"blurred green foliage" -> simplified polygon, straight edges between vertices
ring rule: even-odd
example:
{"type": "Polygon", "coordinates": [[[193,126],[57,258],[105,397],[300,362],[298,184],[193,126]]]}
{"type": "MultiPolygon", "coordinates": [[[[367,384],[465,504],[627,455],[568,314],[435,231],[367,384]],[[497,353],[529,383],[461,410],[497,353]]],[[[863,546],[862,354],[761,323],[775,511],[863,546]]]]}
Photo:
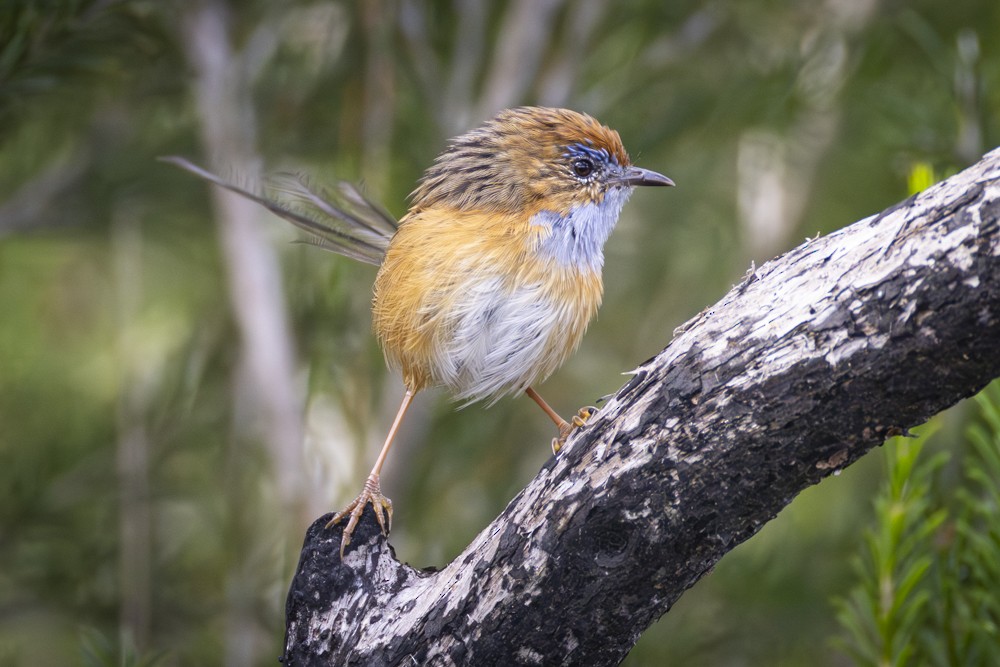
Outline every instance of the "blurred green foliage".
{"type": "Polygon", "coordinates": [[[853,559],[858,582],[847,597],[838,600],[838,617],[844,630],[838,644],[854,657],[858,665],[881,667],[919,665],[984,667],[1000,663],[1000,535],[997,519],[1000,508],[1000,383],[996,382],[975,398],[981,414],[968,429],[966,447],[960,453],[961,478],[956,482],[946,480],[942,474],[951,454],[941,451],[929,456],[921,454],[932,429],[925,429],[915,441],[896,438],[885,446],[886,480],[874,500],[874,525],[866,530],[866,548],[853,559]]]}
{"type": "MultiPolygon", "coordinates": [[[[203,184],[154,159],[169,153],[208,161],[188,19],[198,7],[224,5],[233,67],[246,80],[256,146],[269,170],[305,170],[314,181],[359,180],[396,215],[405,212],[405,196],[448,137],[480,122],[502,105],[557,104],[588,111],[618,130],[637,163],[672,176],[676,190],[636,193],[606,249],[606,302],[577,355],[543,387],[545,397],[565,414],[619,387],[622,373],[665,346],[674,327],[720,297],[751,264],[892,205],[934,175],[957,171],[1000,142],[1000,3],[862,0],[817,3],[629,0],[620,3],[393,0],[370,2],[173,0],[10,0],[0,10],[0,461],[0,665],[53,665],[131,660],[133,664],[272,664],[281,649],[283,598],[310,514],[290,513],[282,502],[243,368],[247,336],[232,314],[229,259],[221,252],[212,203],[203,184]]],[[[882,473],[875,456],[803,494],[760,534],[730,554],[639,642],[627,665],[841,665],[846,657],[825,648],[838,629],[828,598],[852,586],[851,555],[872,552],[861,533],[882,473]]],[[[334,508],[354,496],[400,391],[368,330],[372,268],[286,242],[295,236],[262,215],[260,222],[282,264],[283,294],[298,361],[295,382],[307,397],[298,420],[307,424],[305,487],[320,489],[319,507],[334,508]]],[[[404,561],[441,566],[495,515],[548,457],[549,424],[523,400],[458,411],[440,393],[420,397],[383,480],[396,505],[393,542],[404,561]]],[[[963,407],[945,417],[940,441],[958,442],[967,413],[963,407]]]]}
{"type": "Polygon", "coordinates": [[[865,558],[856,558],[855,565],[861,583],[848,598],[840,602],[838,617],[854,640],[845,645],[859,664],[892,667],[923,663],[914,659],[921,631],[926,630],[925,619],[929,613],[930,593],[926,584],[933,561],[930,544],[946,517],[944,510],[931,511],[930,480],[948,458],[943,453],[917,464],[930,429],[925,429],[914,442],[903,442],[896,438],[885,446],[887,479],[874,502],[878,525],[866,532],[865,558]]]}
{"type": "Polygon", "coordinates": [[[85,628],[81,632],[82,664],[86,667],[156,667],[164,662],[164,654],[140,656],[128,638],[122,638],[117,644],[111,641],[98,630],[85,628]]]}

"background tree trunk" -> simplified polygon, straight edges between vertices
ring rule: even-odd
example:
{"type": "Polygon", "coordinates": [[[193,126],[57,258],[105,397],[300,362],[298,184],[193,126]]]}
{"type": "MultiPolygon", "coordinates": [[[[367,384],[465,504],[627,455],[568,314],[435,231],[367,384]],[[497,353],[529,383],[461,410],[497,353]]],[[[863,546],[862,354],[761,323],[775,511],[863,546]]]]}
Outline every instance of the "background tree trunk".
{"type": "MultiPolygon", "coordinates": [[[[296,381],[296,364],[279,262],[260,224],[255,204],[218,188],[212,192],[217,214],[219,245],[223,257],[232,312],[240,337],[240,358],[233,380],[233,406],[230,469],[225,473],[229,495],[230,541],[236,534],[241,544],[251,543],[247,536],[252,527],[243,510],[245,502],[242,463],[260,440],[268,452],[278,501],[284,514],[294,522],[318,504],[303,457],[302,392],[296,381]]],[[[199,116],[202,144],[214,168],[233,170],[249,183],[258,181],[260,160],[255,151],[256,130],[246,53],[238,53],[230,42],[231,14],[227,4],[219,0],[190,3],[181,14],[179,28],[186,56],[194,73],[192,88],[199,116]]],[[[250,549],[234,548],[226,584],[225,633],[223,665],[227,667],[254,664],[264,652],[254,612],[256,586],[250,549]]]]}

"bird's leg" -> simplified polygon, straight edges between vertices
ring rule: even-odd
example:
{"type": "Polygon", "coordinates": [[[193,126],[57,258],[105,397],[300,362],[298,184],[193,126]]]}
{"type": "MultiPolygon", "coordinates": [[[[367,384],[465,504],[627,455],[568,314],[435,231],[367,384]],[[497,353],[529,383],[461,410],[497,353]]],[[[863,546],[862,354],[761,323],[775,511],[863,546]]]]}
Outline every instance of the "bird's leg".
{"type": "Polygon", "coordinates": [[[343,559],[345,548],[349,545],[351,536],[360,519],[367,504],[371,503],[379,525],[384,535],[388,534],[392,517],[392,502],[380,492],[380,472],[397,431],[415,393],[407,389],[380,453],[359,495],[346,507],[327,523],[326,528],[333,526],[349,515],[349,521],[343,530],[340,551],[341,560],[343,559]]]}
{"type": "Polygon", "coordinates": [[[553,439],[551,444],[553,453],[556,454],[561,449],[572,430],[583,426],[586,422],[597,410],[592,407],[581,408],[569,423],[552,409],[542,397],[532,387],[526,387],[525,392],[531,399],[535,401],[556,425],[559,431],[559,436],[553,439]]]}

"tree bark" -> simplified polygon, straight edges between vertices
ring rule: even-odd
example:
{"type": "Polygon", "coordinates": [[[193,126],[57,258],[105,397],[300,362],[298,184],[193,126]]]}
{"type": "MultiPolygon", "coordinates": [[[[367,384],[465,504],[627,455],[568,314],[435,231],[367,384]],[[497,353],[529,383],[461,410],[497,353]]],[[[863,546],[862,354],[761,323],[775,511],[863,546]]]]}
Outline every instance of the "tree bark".
{"type": "Polygon", "coordinates": [[[874,447],[981,389],[1000,373],[1000,150],[994,150],[973,167],[887,210],[827,236],[813,239],[751,272],[722,299],[677,330],[669,347],[634,371],[631,379],[472,543],[441,571],[420,571],[399,562],[367,510],[343,561],[338,557],[340,527],[325,529],[326,515],[310,527],[287,601],[285,665],[612,665],[622,660],[641,634],[726,553],[755,533],[806,487],[847,466],[874,447]]]}

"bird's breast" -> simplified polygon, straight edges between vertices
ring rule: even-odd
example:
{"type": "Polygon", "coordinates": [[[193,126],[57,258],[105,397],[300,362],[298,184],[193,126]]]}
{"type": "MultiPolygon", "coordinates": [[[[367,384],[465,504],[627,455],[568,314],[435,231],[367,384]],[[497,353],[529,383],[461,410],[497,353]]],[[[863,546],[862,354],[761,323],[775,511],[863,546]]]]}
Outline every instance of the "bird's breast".
{"type": "Polygon", "coordinates": [[[439,384],[451,389],[457,399],[469,402],[515,393],[550,376],[574,351],[602,300],[601,271],[579,266],[554,264],[549,256],[537,251],[537,236],[526,218],[497,225],[495,217],[478,225],[465,219],[442,225],[433,217],[404,223],[391,244],[377,279],[372,321],[390,363],[402,369],[404,380],[412,390],[439,384]]]}
{"type": "Polygon", "coordinates": [[[601,272],[604,259],[603,248],[617,222],[621,210],[631,193],[631,188],[611,188],[598,200],[582,200],[570,198],[540,210],[530,217],[530,228],[534,237],[533,251],[541,259],[559,267],[574,268],[581,272],[601,272]]]}

